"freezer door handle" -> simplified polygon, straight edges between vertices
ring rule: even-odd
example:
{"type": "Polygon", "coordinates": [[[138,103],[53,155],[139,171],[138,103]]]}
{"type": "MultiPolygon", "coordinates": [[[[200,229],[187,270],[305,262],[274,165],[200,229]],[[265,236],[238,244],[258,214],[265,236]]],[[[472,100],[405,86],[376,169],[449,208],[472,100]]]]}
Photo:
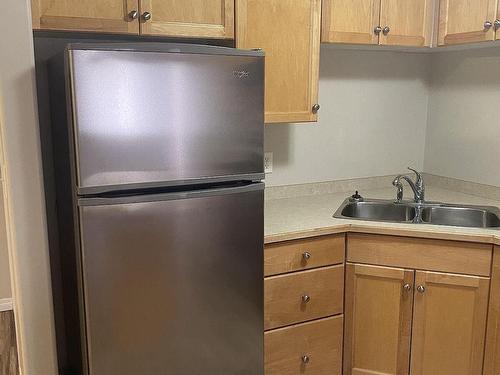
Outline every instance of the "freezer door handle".
{"type": "Polygon", "coordinates": [[[125,196],[111,197],[80,198],[78,201],[78,206],[87,206],[110,205],[147,202],[162,201],[196,198],[227,195],[264,190],[265,184],[261,182],[251,183],[245,185],[193,190],[177,192],[170,192],[155,194],[149,194],[125,196]]]}

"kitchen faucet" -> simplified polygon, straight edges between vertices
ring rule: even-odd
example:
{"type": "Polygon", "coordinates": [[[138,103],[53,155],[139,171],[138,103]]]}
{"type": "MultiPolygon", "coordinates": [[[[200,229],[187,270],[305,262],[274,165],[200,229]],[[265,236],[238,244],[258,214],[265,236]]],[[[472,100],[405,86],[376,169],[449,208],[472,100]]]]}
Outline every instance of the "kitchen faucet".
{"type": "Polygon", "coordinates": [[[404,179],[409,185],[413,191],[414,195],[414,199],[415,203],[424,203],[425,194],[425,190],[424,181],[422,176],[419,172],[409,167],[407,168],[412,171],[416,174],[416,178],[415,182],[409,177],[405,175],[399,175],[394,179],[392,183],[397,189],[397,203],[401,202],[403,198],[403,190],[402,179],[404,179]]]}

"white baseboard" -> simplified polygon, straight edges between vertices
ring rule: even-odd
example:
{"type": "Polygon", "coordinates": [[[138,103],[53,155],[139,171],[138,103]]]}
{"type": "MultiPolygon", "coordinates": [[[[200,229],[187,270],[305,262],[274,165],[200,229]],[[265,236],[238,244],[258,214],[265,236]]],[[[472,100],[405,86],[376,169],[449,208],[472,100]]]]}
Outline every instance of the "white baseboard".
{"type": "Polygon", "coordinates": [[[6,298],[4,299],[0,299],[0,312],[8,311],[13,310],[13,303],[11,298],[6,298]]]}

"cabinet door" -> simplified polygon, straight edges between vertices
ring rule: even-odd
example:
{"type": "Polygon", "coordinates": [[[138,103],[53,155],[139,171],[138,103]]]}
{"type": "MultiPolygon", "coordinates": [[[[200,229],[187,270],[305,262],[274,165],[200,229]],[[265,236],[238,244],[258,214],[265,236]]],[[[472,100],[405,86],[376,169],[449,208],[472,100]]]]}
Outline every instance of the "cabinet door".
{"type": "Polygon", "coordinates": [[[417,289],[415,293],[413,331],[412,336],[411,371],[412,375],[476,375],[482,373],[484,347],[489,286],[489,279],[480,277],[417,271],[415,284],[417,289]]]}
{"type": "Polygon", "coordinates": [[[186,37],[212,38],[229,39],[234,37],[234,0],[140,0],[141,16],[141,34],[186,37]],[[144,17],[148,13],[150,14],[150,18],[144,17]]]}
{"type": "Polygon", "coordinates": [[[380,38],[374,29],[379,26],[380,4],[380,0],[324,0],[322,12],[322,42],[360,44],[378,44],[380,38]]]}
{"type": "Polygon", "coordinates": [[[137,34],[139,32],[138,11],[138,0],[32,0],[32,16],[34,29],[53,30],[84,31],[137,34]]]}
{"type": "Polygon", "coordinates": [[[392,374],[399,375],[408,374],[413,296],[412,291],[415,271],[403,269],[353,264],[347,264],[346,273],[344,359],[344,375],[364,375],[372,374],[385,375],[392,374]]]}
{"type": "Polygon", "coordinates": [[[494,251],[494,255],[492,265],[492,269],[490,297],[488,311],[488,317],[486,343],[483,375],[494,375],[500,373],[500,246],[495,246],[494,251]]]}
{"type": "Polygon", "coordinates": [[[485,27],[486,22],[494,22],[496,11],[497,0],[440,0],[439,29],[438,45],[445,45],[476,42],[494,40],[495,34],[493,27],[485,27]]]}
{"type": "Polygon", "coordinates": [[[317,121],[317,116],[313,107],[317,101],[319,74],[320,28],[321,6],[321,0],[238,0],[236,10],[236,44],[238,48],[248,49],[255,48],[262,48],[266,54],[266,75],[265,122],[286,122],[317,121]]]}
{"type": "Polygon", "coordinates": [[[497,12],[496,19],[494,23],[494,27],[496,32],[496,39],[499,40],[500,38],[500,1],[498,1],[497,8],[497,12]]]}
{"type": "Polygon", "coordinates": [[[381,0],[380,25],[384,30],[380,35],[380,45],[386,45],[417,46],[430,46],[433,18],[433,0],[381,0]]]}

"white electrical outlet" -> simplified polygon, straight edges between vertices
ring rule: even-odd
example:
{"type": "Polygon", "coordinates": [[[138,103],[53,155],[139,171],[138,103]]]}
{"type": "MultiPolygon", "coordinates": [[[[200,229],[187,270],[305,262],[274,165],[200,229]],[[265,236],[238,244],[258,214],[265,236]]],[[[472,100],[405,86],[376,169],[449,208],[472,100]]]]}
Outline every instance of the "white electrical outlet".
{"type": "Polygon", "coordinates": [[[264,155],[264,172],[267,173],[272,173],[273,169],[273,153],[271,152],[266,152],[264,155]]]}

